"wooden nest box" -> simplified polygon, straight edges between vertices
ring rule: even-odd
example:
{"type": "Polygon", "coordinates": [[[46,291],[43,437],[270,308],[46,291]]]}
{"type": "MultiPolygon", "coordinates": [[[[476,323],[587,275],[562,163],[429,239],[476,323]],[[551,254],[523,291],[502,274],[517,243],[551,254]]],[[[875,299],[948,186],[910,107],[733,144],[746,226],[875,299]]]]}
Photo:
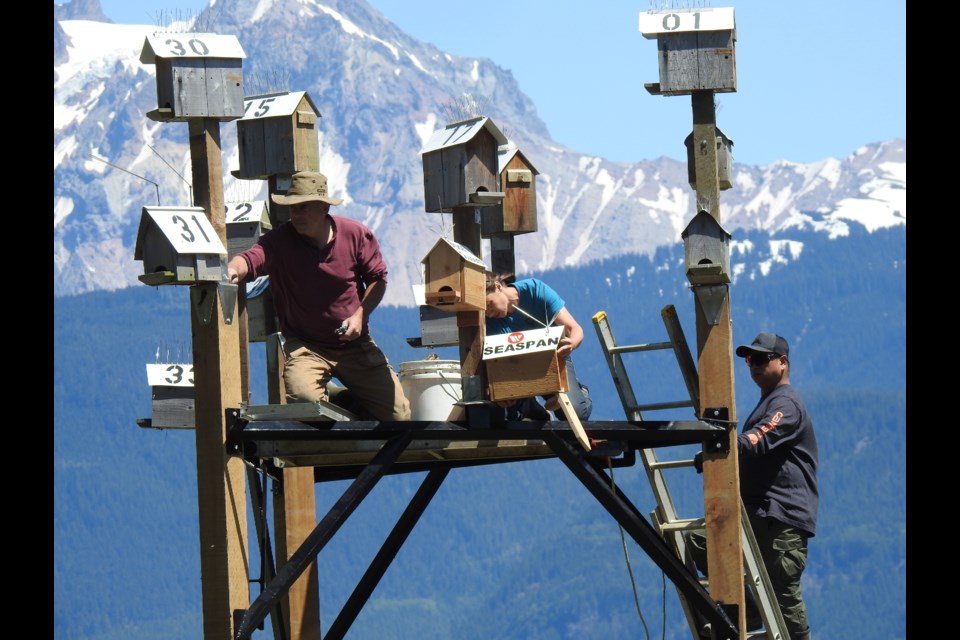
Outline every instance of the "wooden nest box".
{"type": "MultiPolygon", "coordinates": [[[[719,128],[715,126],[716,161],[719,189],[724,190],[732,188],[731,174],[732,158],[731,150],[734,142],[726,136],[719,128]]],[[[688,173],[688,181],[691,187],[696,190],[697,185],[696,166],[696,153],[703,153],[703,142],[695,145],[692,131],[684,141],[687,153],[688,173]]]]}
{"type": "Polygon", "coordinates": [[[734,9],[698,7],[685,9],[659,9],[640,13],[639,26],[642,35],[649,39],[656,38],[658,46],[659,74],[659,84],[645,86],[650,93],[662,95],[688,95],[695,91],[736,92],[735,42],[736,38],[734,9]]]}
{"type": "Polygon", "coordinates": [[[151,388],[152,400],[150,427],[155,428],[172,428],[189,429],[195,427],[195,394],[192,364],[158,364],[146,364],[148,381],[151,388]]]}
{"type": "Polygon", "coordinates": [[[729,273],[729,260],[730,250],[729,243],[731,236],[709,212],[701,210],[681,233],[684,243],[686,273],[691,284],[700,285],[726,284],[731,281],[729,273]]]}
{"type": "Polygon", "coordinates": [[[483,209],[481,216],[481,237],[485,238],[499,234],[509,234],[516,235],[538,231],[535,180],[538,171],[515,145],[509,144],[499,148],[498,156],[500,189],[505,195],[500,204],[483,209]]]}
{"type": "Polygon", "coordinates": [[[186,121],[191,118],[209,118],[225,121],[237,119],[244,115],[242,59],[246,56],[235,36],[225,36],[209,33],[155,33],[146,37],[140,57],[141,64],[156,64],[158,108],[145,114],[153,121],[186,121]]]}
{"type": "Polygon", "coordinates": [[[498,149],[509,142],[491,120],[483,115],[450,124],[434,133],[421,151],[424,179],[424,199],[426,212],[450,212],[455,207],[481,207],[499,204],[505,195],[498,190],[498,149]]]}
{"type": "Polygon", "coordinates": [[[483,361],[486,367],[489,399],[494,402],[549,395],[568,390],[565,362],[557,356],[556,350],[564,331],[563,326],[552,326],[548,328],[485,336],[483,350],[483,361]]]}
{"type": "Polygon", "coordinates": [[[259,239],[264,231],[272,228],[266,204],[263,200],[226,203],[225,208],[225,217],[228,257],[228,260],[240,253],[252,247],[259,239]]]}
{"type": "Polygon", "coordinates": [[[198,207],[143,207],[135,250],[135,259],[143,261],[144,275],[137,278],[149,285],[180,284],[193,284],[210,281],[221,282],[226,270],[226,250],[202,208],[198,207]]]}
{"type": "Polygon", "coordinates": [[[466,247],[456,242],[440,238],[422,261],[424,274],[426,304],[448,312],[486,310],[486,265],[466,247]]]}
{"type": "Polygon", "coordinates": [[[318,124],[321,114],[307,92],[281,92],[245,97],[244,116],[237,121],[237,130],[240,168],[231,174],[238,179],[262,180],[278,174],[291,175],[300,171],[316,171],[319,164],[318,124]]]}

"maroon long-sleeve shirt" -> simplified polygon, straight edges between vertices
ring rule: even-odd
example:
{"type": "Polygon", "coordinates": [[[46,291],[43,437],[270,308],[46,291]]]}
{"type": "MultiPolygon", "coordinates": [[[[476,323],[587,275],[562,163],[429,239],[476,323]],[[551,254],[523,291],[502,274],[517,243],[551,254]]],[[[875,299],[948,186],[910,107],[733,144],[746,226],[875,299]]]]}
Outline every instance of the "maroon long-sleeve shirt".
{"type": "MultiPolygon", "coordinates": [[[[377,239],[368,227],[350,218],[330,215],[334,230],[333,240],[321,249],[299,234],[288,221],[261,236],[257,244],[240,254],[246,261],[248,268],[247,281],[266,274],[270,276],[270,290],[284,336],[293,336],[322,347],[335,348],[342,346],[335,331],[360,305],[366,287],[377,281],[387,283],[387,267],[382,257],[377,239]]],[[[369,335],[369,327],[365,321],[361,335],[369,335]]]]}

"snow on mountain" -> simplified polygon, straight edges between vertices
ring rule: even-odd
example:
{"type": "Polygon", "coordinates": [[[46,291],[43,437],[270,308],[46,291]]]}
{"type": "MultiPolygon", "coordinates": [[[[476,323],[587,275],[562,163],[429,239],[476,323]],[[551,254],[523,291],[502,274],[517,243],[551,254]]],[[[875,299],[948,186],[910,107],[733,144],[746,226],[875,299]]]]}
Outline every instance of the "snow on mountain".
{"type": "MultiPolygon", "coordinates": [[[[459,112],[471,97],[537,168],[538,232],[515,238],[517,271],[526,274],[628,254],[652,255],[658,247],[675,244],[696,210],[695,193],[688,183],[686,162],[665,157],[634,163],[618,163],[580,153],[556,144],[510,72],[488,60],[457,57],[408,36],[361,0],[219,0],[196,19],[205,31],[235,35],[244,49],[244,88],[247,95],[276,90],[307,91],[320,110],[320,170],[329,177],[332,192],[346,201],[333,212],[363,221],[378,233],[391,274],[385,304],[413,305],[410,285],[421,282],[421,260],[439,236],[452,234],[450,215],[424,212],[421,148],[434,131],[467,114],[459,112]]],[[[155,67],[138,62],[145,37],[159,28],[151,25],[118,25],[54,13],[54,296],[140,285],[141,263],[132,259],[142,206],[191,204],[191,167],[186,123],[154,123],[144,115],[157,106],[155,67]]],[[[872,230],[906,223],[906,140],[869,143],[846,158],[802,164],[783,161],[760,167],[733,163],[730,189],[721,192],[721,223],[733,236],[733,256],[750,257],[754,248],[737,244],[737,229],[757,229],[772,234],[763,260],[786,260],[803,250],[790,242],[790,229],[811,229],[842,238],[854,223],[872,230]]],[[[235,180],[228,172],[240,167],[234,122],[220,125],[225,201],[268,198],[266,181],[235,180]]],[[[737,262],[739,271],[763,274],[764,266],[737,262]]],[[[180,33],[192,30],[190,23],[172,23],[162,30],[180,33]]],[[[88,0],[81,15],[97,17],[98,4],[88,0]]]]}

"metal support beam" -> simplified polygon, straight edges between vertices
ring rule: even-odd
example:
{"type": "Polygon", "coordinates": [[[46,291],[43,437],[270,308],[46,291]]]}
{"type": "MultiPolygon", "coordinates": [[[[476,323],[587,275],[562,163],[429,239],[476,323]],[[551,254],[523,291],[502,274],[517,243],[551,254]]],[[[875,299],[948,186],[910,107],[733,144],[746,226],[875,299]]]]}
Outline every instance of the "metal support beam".
{"type": "Polygon", "coordinates": [[[323,640],[338,640],[343,638],[376,587],[392,561],[436,493],[450,470],[434,470],[428,474],[370,565],[355,588],[323,640]]]}
{"type": "Polygon", "coordinates": [[[395,436],[386,442],[383,447],[325,516],[255,601],[242,616],[234,640],[247,640],[286,591],[314,559],[317,555],[409,444],[412,434],[408,433],[395,436]]]}
{"type": "Polygon", "coordinates": [[[654,529],[620,490],[611,483],[606,475],[567,440],[552,432],[546,441],[570,470],[662,570],[688,600],[712,625],[715,640],[733,640],[739,637],[737,629],[720,604],[715,603],[699,581],[676,556],[654,529]]]}

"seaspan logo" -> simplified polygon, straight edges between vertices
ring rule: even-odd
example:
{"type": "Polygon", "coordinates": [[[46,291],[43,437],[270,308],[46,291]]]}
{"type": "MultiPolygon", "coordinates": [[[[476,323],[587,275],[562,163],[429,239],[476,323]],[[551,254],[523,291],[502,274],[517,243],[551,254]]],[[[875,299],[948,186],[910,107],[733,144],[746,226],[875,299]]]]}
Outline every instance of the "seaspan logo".
{"type": "Polygon", "coordinates": [[[536,339],[535,338],[527,339],[523,332],[517,332],[506,335],[507,344],[485,344],[483,350],[484,357],[534,350],[542,350],[552,347],[555,349],[559,347],[560,333],[557,331],[556,336],[536,339]]]}
{"type": "Polygon", "coordinates": [[[511,344],[515,344],[519,343],[523,341],[524,336],[522,332],[516,332],[511,334],[507,337],[507,341],[511,344]]]}

